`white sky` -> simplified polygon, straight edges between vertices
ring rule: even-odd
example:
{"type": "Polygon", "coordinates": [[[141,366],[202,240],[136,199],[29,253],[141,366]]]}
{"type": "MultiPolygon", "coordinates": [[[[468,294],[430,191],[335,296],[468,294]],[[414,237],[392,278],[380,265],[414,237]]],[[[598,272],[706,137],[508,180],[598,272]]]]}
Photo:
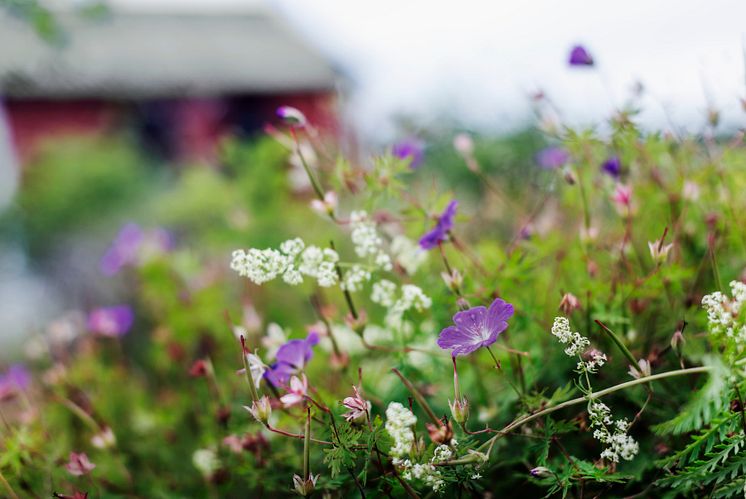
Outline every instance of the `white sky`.
{"type": "Polygon", "coordinates": [[[242,8],[263,3],[281,12],[310,41],[349,72],[358,85],[348,108],[363,131],[382,139],[393,134],[392,115],[412,114],[425,122],[452,115],[465,128],[503,130],[522,126],[529,114],[529,94],[542,88],[563,111],[563,117],[575,124],[597,123],[608,117],[609,111],[625,102],[635,81],[641,81],[647,90],[642,120],[653,127],[684,126],[698,130],[710,104],[721,111],[725,124],[743,127],[746,118],[738,99],[744,96],[744,35],[746,31],[746,2],[730,0],[628,0],[621,2],[578,0],[380,0],[364,2],[345,0],[109,0],[113,3],[133,6],[184,9],[242,8]],[[585,43],[599,63],[594,71],[571,69],[565,64],[571,45],[585,43]]]}

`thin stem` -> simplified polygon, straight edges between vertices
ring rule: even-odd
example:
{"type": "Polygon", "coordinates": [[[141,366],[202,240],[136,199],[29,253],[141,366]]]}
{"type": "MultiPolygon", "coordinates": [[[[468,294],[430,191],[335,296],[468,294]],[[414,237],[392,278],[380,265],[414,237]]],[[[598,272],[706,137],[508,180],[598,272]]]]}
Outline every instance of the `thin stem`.
{"type": "Polygon", "coordinates": [[[311,423],[311,418],[310,407],[306,407],[307,415],[305,424],[304,443],[303,466],[303,474],[304,480],[310,480],[310,449],[311,429],[310,431],[311,423]]]}
{"type": "Polygon", "coordinates": [[[8,493],[10,498],[15,499],[19,499],[18,497],[9,483],[5,478],[1,471],[0,473],[0,481],[8,493]]]}
{"type": "Polygon", "coordinates": [[[245,375],[249,386],[252,402],[256,402],[259,398],[258,395],[247,357],[248,349],[247,351],[245,339],[243,335],[241,335],[240,338],[242,350],[242,359],[244,367],[245,375]]]}
{"type": "Polygon", "coordinates": [[[422,408],[434,424],[439,427],[443,425],[442,421],[437,417],[423,396],[405,376],[396,368],[392,368],[392,371],[400,378],[403,383],[409,390],[422,408]]]}
{"type": "MultiPolygon", "coordinates": [[[[494,436],[480,445],[479,450],[489,447],[498,439],[516,428],[545,415],[577,404],[586,403],[590,400],[597,399],[615,392],[634,386],[670,377],[709,372],[714,368],[708,366],[682,369],[639,378],[604,389],[590,394],[563,402],[555,406],[548,407],[541,411],[517,419],[507,425],[494,436]]],[[[447,465],[465,464],[475,462],[476,458],[472,456],[452,461],[446,461],[440,465],[447,465]]]]}

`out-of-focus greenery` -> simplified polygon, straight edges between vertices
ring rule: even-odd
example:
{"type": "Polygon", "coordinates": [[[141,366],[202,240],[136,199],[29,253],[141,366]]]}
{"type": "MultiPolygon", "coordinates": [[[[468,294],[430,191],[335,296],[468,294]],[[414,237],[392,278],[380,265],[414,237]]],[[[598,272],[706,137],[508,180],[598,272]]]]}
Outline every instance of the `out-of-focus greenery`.
{"type": "MultiPolygon", "coordinates": [[[[1,405],[7,422],[0,471],[19,496],[85,490],[95,497],[271,497],[291,495],[293,474],[302,473],[302,441],[268,432],[241,407],[250,403],[233,324],[245,327],[249,347],[267,362],[267,324],[276,322],[293,338],[304,338],[309,327],[324,332],[310,298],[320,301],[344,358],[335,357],[327,332],[305,371],[316,399],[328,406],[343,429],[341,400],[351,395],[361,368],[363,396],[372,402],[372,417],[382,417],[390,401],[406,402],[413,395],[390,370],[396,367],[423,393],[436,416],[450,416],[448,401],[453,399],[451,360],[434,342],[459,309],[457,297],[441,278],[445,266],[437,249],[430,251],[425,265],[411,275],[398,269],[373,276],[418,285],[433,300],[429,311],[406,314],[407,327],[397,330],[385,326],[385,309],[370,300],[370,283],[350,297],[367,318],[366,346],[346,323],[347,304],[339,288],[317,289],[311,281],[292,288],[279,279],[258,287],[228,269],[232,249],[274,247],[293,236],[324,248],[333,240],[343,262],[356,262],[346,221],[351,210],[365,209],[375,217],[386,248],[394,236],[404,234],[414,241],[433,225],[433,218],[454,195],[461,202],[453,233],[456,239],[443,247],[450,266],[465,276],[459,290],[471,306],[487,305],[498,295],[514,305],[516,313],[496,346],[515,349],[526,355],[495,349],[501,371],[483,349],[459,361],[460,386],[472,409],[468,429],[501,428],[519,416],[577,396],[575,364],[549,332],[564,292],[577,296],[581,306],[569,314],[572,326],[608,355],[608,362],[592,380],[595,390],[631,380],[628,360],[593,320],[600,320],[616,332],[635,358],[649,360],[654,374],[714,361],[719,349],[708,341],[706,316],[699,306],[702,296],[743,275],[746,238],[746,150],[741,143],[643,133],[627,118],[612,121],[610,136],[568,130],[550,139],[568,149],[573,159],[564,169],[544,170],[534,164],[534,154],[548,140],[532,131],[506,139],[475,137],[476,174],[451,147],[451,136],[431,138],[424,165],[412,172],[403,161],[385,156],[356,163],[339,158],[330,146],[316,144],[319,160],[312,165],[324,187],[339,194],[338,224],[308,208],[313,195],[308,185],[297,186],[287,149],[269,137],[249,144],[230,139],[223,144],[220,165],[185,167],[168,174],[160,173],[123,141],[61,143],[29,168],[12,220],[22,230],[38,260],[59,234],[85,233],[94,227],[113,236],[122,221],[134,219],[145,227],[166,226],[175,236],[176,246],[112,277],[136,312],[135,328],[120,340],[83,333],[64,343],[50,331],[41,338],[50,349],[28,360],[36,375],[31,391],[1,405]],[[96,466],[89,477],[72,477],[63,467],[71,451],[87,453],[96,466]],[[647,246],[665,233],[674,246],[665,262],[654,262],[647,246]],[[211,473],[201,474],[191,458],[200,448],[214,453],[219,462],[211,473]],[[603,173],[599,165],[614,153],[621,157],[623,168],[619,180],[603,173]],[[91,437],[110,426],[117,442],[104,450],[92,445],[91,437]],[[611,199],[620,185],[631,186],[631,208],[616,205],[611,199]],[[193,377],[188,373],[196,360],[209,361],[208,377],[193,377]],[[230,435],[245,437],[245,451],[233,452],[223,440],[230,435]],[[682,329],[685,342],[672,348],[671,337],[682,329]]],[[[678,461],[658,462],[688,444],[688,435],[730,416],[731,384],[721,383],[709,398],[699,391],[707,377],[672,377],[646,389],[641,384],[604,399],[616,416],[635,420],[631,433],[641,446],[635,460],[617,465],[599,460],[603,445],[591,437],[584,403],[544,416],[497,440],[487,464],[442,468],[446,496],[491,494],[510,497],[519,487],[525,495],[701,497],[722,489],[721,483],[675,480],[678,461]],[[697,409],[698,421],[664,425],[697,399],[712,410],[697,409]],[[537,466],[549,470],[534,478],[528,471],[537,466]]],[[[320,476],[315,493],[338,497],[371,496],[407,497],[389,462],[377,469],[375,455],[312,444],[310,468],[320,476]]],[[[272,425],[293,433],[303,432],[304,410],[275,408],[272,425]]],[[[313,438],[340,442],[322,411],[314,411],[313,438]]],[[[492,434],[469,435],[455,427],[459,455],[487,440],[492,434]]],[[[417,435],[431,453],[424,409],[416,403],[417,435]]],[[[737,447],[715,465],[724,466],[744,457],[737,447]]],[[[384,462],[389,443],[383,429],[377,433],[384,462]]],[[[367,445],[351,428],[345,442],[367,445]]],[[[415,481],[411,484],[423,498],[430,488],[415,481]]],[[[736,467],[731,479],[743,480],[743,468],[736,467]]],[[[704,456],[723,443],[710,440],[704,456]]],[[[264,385],[262,392],[274,398],[278,393],[264,385]]],[[[746,389],[740,377],[733,386],[746,389]]]]}

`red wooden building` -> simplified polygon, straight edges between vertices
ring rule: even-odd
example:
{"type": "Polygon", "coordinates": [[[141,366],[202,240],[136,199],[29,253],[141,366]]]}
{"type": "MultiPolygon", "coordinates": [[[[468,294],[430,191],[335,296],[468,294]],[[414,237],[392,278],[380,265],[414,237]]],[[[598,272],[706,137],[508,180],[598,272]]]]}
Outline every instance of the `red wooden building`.
{"type": "Polygon", "coordinates": [[[74,12],[59,12],[55,14],[61,37],[51,42],[41,39],[27,22],[0,11],[0,96],[14,149],[22,162],[30,157],[42,139],[72,133],[102,133],[127,126],[138,134],[147,146],[173,160],[212,159],[217,139],[224,133],[250,134],[259,131],[266,122],[274,120],[275,108],[284,104],[298,107],[321,128],[336,131],[335,93],[342,78],[332,65],[298,36],[282,20],[260,5],[252,4],[251,10],[221,13],[169,12],[115,9],[91,19],[74,12]]]}

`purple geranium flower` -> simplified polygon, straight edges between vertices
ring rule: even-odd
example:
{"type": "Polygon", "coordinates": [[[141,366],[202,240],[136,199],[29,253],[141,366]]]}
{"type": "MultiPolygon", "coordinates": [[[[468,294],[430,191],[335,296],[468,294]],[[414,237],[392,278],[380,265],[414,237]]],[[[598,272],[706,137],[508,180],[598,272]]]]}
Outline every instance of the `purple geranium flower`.
{"type": "Polygon", "coordinates": [[[507,320],[513,315],[514,309],[512,305],[499,298],[493,301],[489,308],[478,306],[465,311],[458,312],[453,316],[454,326],[450,326],[442,330],[436,343],[443,349],[451,349],[453,356],[466,355],[473,352],[481,347],[490,345],[496,341],[499,334],[503,332],[508,326],[507,320]]]}
{"type": "Polygon", "coordinates": [[[100,268],[103,273],[108,276],[116,275],[124,266],[132,264],[136,261],[138,251],[143,240],[144,234],[140,226],[134,223],[127,223],[122,227],[114,240],[100,261],[100,268]]]}
{"type": "Polygon", "coordinates": [[[103,336],[114,337],[121,337],[129,331],[134,321],[134,314],[130,306],[124,305],[103,307],[92,310],[89,314],[87,324],[90,331],[103,336]]]}
{"type": "Polygon", "coordinates": [[[570,159],[569,153],[561,147],[551,146],[540,151],[536,156],[536,161],[541,168],[548,169],[555,169],[563,167],[570,159]]]}
{"type": "Polygon", "coordinates": [[[621,171],[621,162],[619,156],[614,155],[609,157],[606,161],[602,163],[601,167],[602,171],[615,179],[619,178],[621,171]]]}
{"type": "Polygon", "coordinates": [[[425,145],[423,141],[414,137],[410,137],[401,141],[393,146],[392,150],[392,154],[398,158],[410,160],[410,168],[415,169],[421,165],[424,159],[424,155],[425,145]]]}
{"type": "Polygon", "coordinates": [[[305,339],[296,339],[290,340],[281,346],[278,350],[276,356],[276,361],[265,373],[265,378],[275,386],[280,386],[286,384],[290,377],[298,371],[303,369],[307,363],[313,356],[313,348],[319,341],[318,333],[311,331],[305,339]]]}
{"type": "Polygon", "coordinates": [[[421,248],[428,250],[438,246],[441,243],[447,240],[448,232],[453,228],[453,222],[458,206],[458,201],[452,200],[438,218],[437,222],[434,228],[421,237],[419,244],[421,248]]]}
{"type": "Polygon", "coordinates": [[[586,48],[581,45],[575,45],[570,52],[569,61],[570,66],[594,66],[594,61],[592,57],[586,48]]]}
{"type": "Polygon", "coordinates": [[[29,386],[31,382],[31,376],[27,369],[21,364],[14,364],[9,367],[6,373],[0,376],[0,400],[6,399],[11,397],[20,391],[26,390],[29,386]]]}

